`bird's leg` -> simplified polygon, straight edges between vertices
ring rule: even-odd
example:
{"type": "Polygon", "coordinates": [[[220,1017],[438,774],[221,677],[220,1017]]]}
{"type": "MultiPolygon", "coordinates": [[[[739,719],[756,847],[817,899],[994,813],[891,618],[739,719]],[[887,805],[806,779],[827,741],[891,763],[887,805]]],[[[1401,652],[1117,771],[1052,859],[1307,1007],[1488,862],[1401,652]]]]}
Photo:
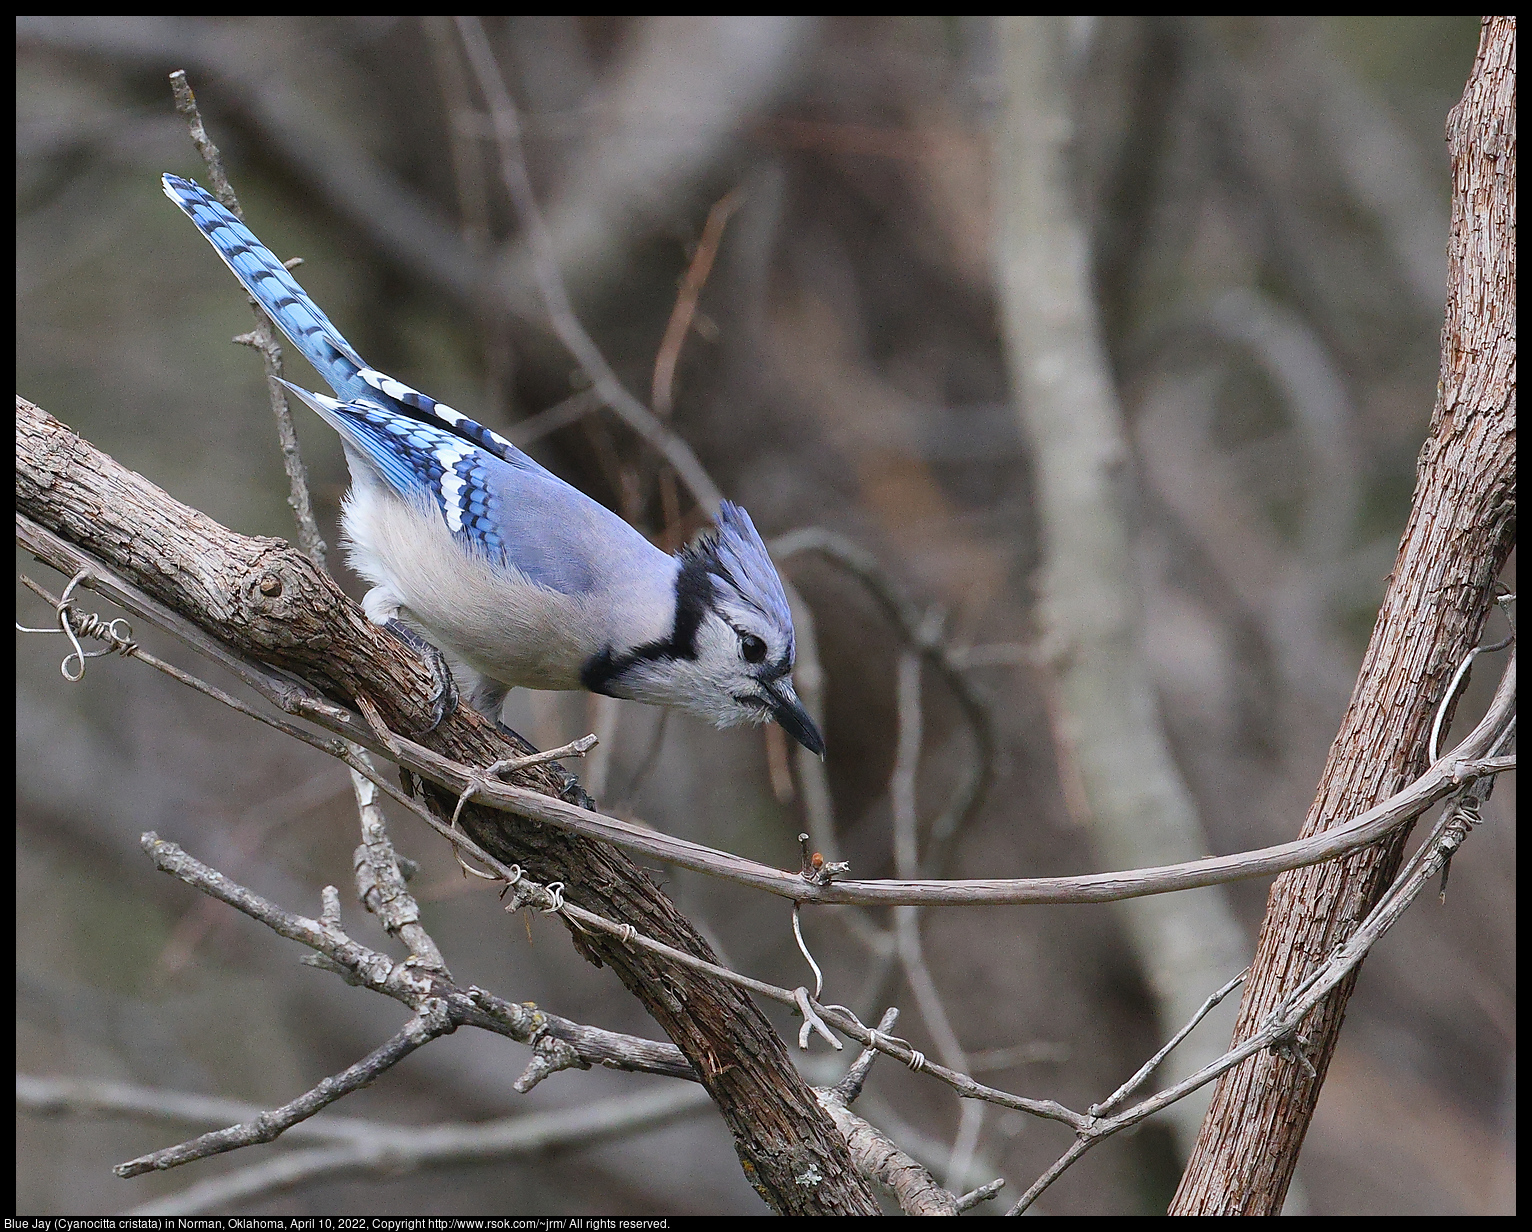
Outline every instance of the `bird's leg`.
{"type": "Polygon", "coordinates": [[[496,717],[494,721],[497,730],[513,744],[521,755],[531,755],[539,752],[536,745],[511,728],[501,718],[496,717]]]}
{"type": "MultiPolygon", "coordinates": [[[[557,762],[546,762],[538,753],[538,747],[498,715],[509,689],[506,685],[464,665],[460,668],[464,678],[461,693],[443,653],[396,617],[382,625],[430,664],[438,680],[446,681],[446,701],[432,724],[432,729],[456,709],[460,698],[493,722],[501,735],[512,743],[519,755],[496,763],[483,771],[487,776],[523,766],[547,764],[562,779],[558,798],[583,809],[593,809],[597,806],[574,775],[557,762]]],[[[582,755],[588,747],[582,739],[557,752],[582,755]]],[[[472,792],[472,784],[459,802],[458,812],[472,792]]]]}
{"type": "Polygon", "coordinates": [[[443,653],[434,645],[396,618],[390,618],[381,626],[426,661],[431,669],[436,686],[432,707],[432,719],[425,732],[432,731],[456,710],[458,703],[458,690],[451,670],[443,653]]]}

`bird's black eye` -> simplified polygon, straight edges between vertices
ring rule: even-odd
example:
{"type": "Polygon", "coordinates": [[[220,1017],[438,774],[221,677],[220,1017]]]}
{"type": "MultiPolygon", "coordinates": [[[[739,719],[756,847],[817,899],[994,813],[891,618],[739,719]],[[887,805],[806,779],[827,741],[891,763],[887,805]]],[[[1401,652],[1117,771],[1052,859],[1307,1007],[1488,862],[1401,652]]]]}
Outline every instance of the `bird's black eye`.
{"type": "Polygon", "coordinates": [[[766,643],[760,638],[752,634],[742,634],[740,638],[740,645],[743,658],[750,663],[759,663],[764,659],[767,650],[766,643]]]}

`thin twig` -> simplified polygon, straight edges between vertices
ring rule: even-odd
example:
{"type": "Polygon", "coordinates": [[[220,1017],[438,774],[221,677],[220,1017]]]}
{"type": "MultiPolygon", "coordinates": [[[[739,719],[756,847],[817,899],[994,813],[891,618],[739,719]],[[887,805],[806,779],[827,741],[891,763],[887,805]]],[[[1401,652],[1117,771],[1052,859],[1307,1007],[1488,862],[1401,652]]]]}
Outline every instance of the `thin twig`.
{"type": "Polygon", "coordinates": [[[1106,1099],[1088,1109],[1091,1116],[1101,1116],[1141,1086],[1164,1059],[1181,1043],[1212,1009],[1218,1005],[1232,991],[1244,982],[1249,973],[1248,966],[1206,1000],[1187,1023],[1129,1079],[1106,1099]]]}
{"type": "MultiPolygon", "coordinates": [[[[49,1077],[17,1073],[17,1109],[39,1115],[112,1115],[200,1127],[215,1128],[257,1117],[263,1110],[257,1106],[231,1099],[148,1087],[104,1079],[49,1077]]],[[[329,1143],[367,1140],[375,1130],[388,1130],[390,1126],[324,1112],[289,1128],[287,1141],[329,1143]]]]}
{"type": "Polygon", "coordinates": [[[177,69],[169,75],[177,112],[186,120],[190,137],[208,171],[210,187],[215,197],[241,219],[243,215],[226,175],[218,148],[208,136],[185,71],[177,69]]]}
{"type": "MultiPolygon", "coordinates": [[[[1472,761],[1451,753],[1404,790],[1354,820],[1319,835],[1250,852],[1145,869],[1067,877],[1002,879],[829,881],[820,882],[597,813],[510,784],[488,783],[477,793],[480,802],[654,858],[804,903],[853,903],[865,905],[983,905],[1113,901],[1267,875],[1327,860],[1367,845],[1415,817],[1454,789],[1472,761]]],[[[448,787],[460,791],[476,772],[400,737],[403,764],[448,787]]],[[[1502,684],[1502,703],[1458,749],[1475,749],[1500,728],[1497,722],[1514,703],[1514,690],[1502,684]]],[[[1492,768],[1498,773],[1510,767],[1498,758],[1492,768]]]]}
{"type": "Polygon", "coordinates": [[[505,429],[505,433],[514,444],[523,448],[541,438],[577,422],[586,415],[603,405],[602,399],[593,390],[585,389],[505,429]]]}
{"type": "Polygon", "coordinates": [[[1015,1068],[1024,1065],[1043,1064],[1058,1065],[1067,1062],[1073,1054],[1073,1049],[1067,1044],[1044,1041],[1035,1041],[1027,1043],[981,1050],[969,1054],[970,1072],[975,1073],[1015,1068]]]}
{"type": "Polygon", "coordinates": [[[689,489],[694,499],[710,516],[717,512],[723,497],[688,444],[626,390],[574,312],[558,266],[553,240],[539,209],[527,169],[522,145],[519,113],[505,85],[482,25],[476,17],[457,17],[456,22],[477,81],[489,109],[500,157],[501,177],[527,237],[538,285],[555,333],[591,380],[593,387],[612,410],[666,459],[689,489]]]}
{"type": "MultiPolygon", "coordinates": [[[[877,1050],[869,1046],[864,1048],[840,1079],[831,1089],[848,1105],[854,1102],[860,1095],[872,1065],[878,1054],[877,1050]]],[[[891,1034],[900,1014],[897,1007],[889,1007],[884,1013],[877,1026],[877,1031],[884,1035],[891,1034]]]]}
{"type": "Polygon", "coordinates": [[[480,144],[460,121],[472,115],[472,106],[457,53],[458,49],[449,17],[433,13],[422,18],[448,121],[446,125],[463,240],[473,252],[485,253],[490,249],[489,197],[480,144]]]}
{"type": "Polygon", "coordinates": [[[920,656],[907,650],[899,655],[896,666],[896,694],[897,736],[894,763],[890,778],[889,791],[893,824],[893,847],[896,872],[901,879],[918,879],[920,868],[917,843],[917,780],[923,733],[923,717],[920,692],[920,656]]]}
{"type": "Polygon", "coordinates": [[[613,796],[615,800],[625,804],[632,801],[640,788],[658,764],[665,737],[669,717],[672,712],[669,708],[657,708],[657,714],[646,752],[633,772],[621,794],[613,796]]]}
{"type": "MultiPolygon", "coordinates": [[[[891,1188],[903,1212],[910,1215],[955,1214],[967,1207],[938,1184],[932,1174],[880,1129],[849,1111],[849,1105],[858,1098],[878,1051],[866,1046],[839,1081],[830,1087],[815,1090],[820,1103],[838,1124],[861,1171],[891,1188]]],[[[900,1013],[896,1007],[889,1007],[879,1021],[877,1033],[883,1037],[891,1033],[900,1013]]],[[[997,1191],[1002,1181],[991,1183],[997,1191]]],[[[967,1205],[974,1205],[983,1198],[976,1198],[967,1205]]]]}
{"type": "MultiPolygon", "coordinates": [[[[819,655],[816,623],[812,612],[796,587],[785,577],[783,583],[792,615],[797,655],[793,677],[801,702],[822,732],[825,724],[825,675],[819,655]]],[[[833,805],[826,762],[795,742],[795,763],[803,800],[804,816],[815,847],[832,863],[840,859],[835,831],[833,805]]]]}
{"type": "Polygon", "coordinates": [[[906,1041],[869,1028],[843,1006],[811,1003],[811,1007],[823,1021],[841,1033],[898,1061],[917,1072],[934,1078],[952,1088],[961,1098],[981,1100],[1044,1119],[1060,1122],[1079,1132],[1087,1128],[1090,1118],[1055,1101],[1030,1099],[979,1082],[971,1077],[927,1058],[906,1041]]]}
{"type": "Polygon", "coordinates": [[[1004,1186],[1005,1182],[1003,1178],[998,1178],[959,1197],[957,1204],[957,1210],[961,1213],[995,1197],[1004,1186]]]}
{"type": "Polygon", "coordinates": [[[322,1081],[313,1089],[283,1107],[238,1124],[115,1166],[112,1172],[125,1179],[153,1171],[162,1171],[250,1145],[273,1141],[290,1127],[353,1091],[371,1084],[385,1071],[432,1040],[455,1029],[443,1002],[432,999],[387,1043],[340,1074],[322,1081]]]}
{"type": "Polygon", "coordinates": [[[663,338],[657,353],[652,381],[651,403],[656,414],[662,419],[668,419],[672,411],[674,377],[681,350],[692,324],[701,293],[712,268],[728,219],[744,201],[744,193],[738,187],[729,192],[710,209],[701,238],[684,277],[663,338]]]}
{"type": "Polygon", "coordinates": [[[389,1176],[406,1170],[457,1165],[511,1158],[568,1146],[588,1144],[653,1129],[698,1112],[711,1103],[705,1090],[697,1086],[678,1086],[475,1124],[400,1127],[367,1123],[368,1137],[292,1152],[200,1182],[132,1209],[131,1215],[186,1215],[214,1213],[307,1183],[350,1174],[389,1176]]]}
{"type": "Polygon", "coordinates": [[[964,828],[978,810],[994,777],[995,743],[988,709],[964,671],[965,663],[941,635],[939,626],[900,590],[873,555],[839,533],[818,527],[807,527],[780,536],[769,545],[774,558],[783,559],[804,551],[813,551],[859,579],[912,646],[938,670],[960,705],[975,743],[974,755],[962,784],[932,824],[922,871],[929,877],[940,873],[950,841],[964,828]]]}
{"type": "MultiPolygon", "coordinates": [[[[896,871],[903,878],[915,878],[919,874],[917,786],[923,731],[923,713],[921,703],[921,657],[913,650],[899,655],[896,676],[896,707],[898,722],[895,762],[890,778],[896,871]]],[[[946,1065],[956,1071],[968,1070],[967,1056],[954,1030],[925,957],[920,932],[920,907],[902,906],[894,909],[894,930],[898,957],[922,1018],[946,1065]]],[[[945,1177],[949,1187],[966,1174],[982,1128],[984,1111],[981,1103],[967,1103],[962,1106],[958,1131],[951,1147],[945,1177]]],[[[934,627],[934,620],[926,620],[926,628],[934,627]]]]}

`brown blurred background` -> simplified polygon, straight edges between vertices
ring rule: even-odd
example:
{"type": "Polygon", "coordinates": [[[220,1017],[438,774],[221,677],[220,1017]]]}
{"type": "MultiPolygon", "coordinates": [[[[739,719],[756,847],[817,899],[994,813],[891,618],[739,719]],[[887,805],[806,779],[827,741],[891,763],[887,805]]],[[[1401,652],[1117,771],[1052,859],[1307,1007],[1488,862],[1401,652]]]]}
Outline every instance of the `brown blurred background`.
{"type": "MultiPolygon", "coordinates": [[[[630,389],[647,401],[656,350],[711,205],[741,189],[677,372],[673,424],[767,536],[816,524],[850,536],[923,607],[941,607],[955,645],[1009,648],[968,672],[989,706],[998,746],[994,786],[944,866],[948,876],[1058,875],[1103,867],[1060,788],[1042,673],[1029,663],[1039,539],[992,284],[990,130],[1003,86],[987,18],[501,18],[487,26],[523,115],[530,166],[579,315],[630,389]]],[[[1077,203],[1088,227],[1106,356],[1127,418],[1143,646],[1158,685],[1165,730],[1214,851],[1232,853],[1294,836],[1350,691],[1406,512],[1437,376],[1449,200],[1443,124],[1474,59],[1477,18],[1070,19],[1077,203]]],[[[449,23],[413,18],[18,19],[18,391],[180,499],[247,533],[292,536],[259,362],[226,340],[251,326],[241,291],[157,184],[163,170],[207,179],[171,101],[166,74],[185,68],[250,222],[372,364],[504,431],[580,391],[585,379],[550,333],[488,146],[464,111],[477,100],[449,23]]],[[[68,688],[52,640],[18,639],[18,1068],[281,1104],[381,1043],[404,1021],[400,1007],[297,963],[297,949],[149,868],[136,837],[151,828],[290,909],[315,914],[322,885],[341,884],[348,927],[374,945],[379,933],[345,892],[357,829],[342,769],[125,660],[104,659],[68,688]]],[[[1447,906],[1418,905],[1368,958],[1303,1156],[1293,1206],[1317,1214],[1505,1214],[1514,1209],[1514,784],[1503,779],[1480,831],[1456,859],[1447,906]]],[[[928,910],[923,929],[938,990],[965,1049],[991,1060],[985,1082],[1082,1107],[1116,1087],[1163,1038],[1157,1009],[1112,906],[928,910]]],[[[313,1185],[242,1206],[238,1213],[765,1213],[707,1106],[670,1127],[535,1159],[313,1185]]],[[[711,845],[796,868],[803,792],[774,789],[764,737],[623,705],[596,776],[603,807],[711,845]]],[[[896,631],[854,578],[806,556],[784,567],[813,610],[827,687],[828,768],[841,850],[859,876],[889,876],[896,631]]],[[[457,977],[583,1022],[652,1036],[658,1031],[610,975],[579,960],[559,926],[510,920],[435,840],[401,817],[394,841],[424,866],[413,887],[457,977]]],[[[525,1048],[464,1030],[425,1049],[338,1111],[402,1123],[474,1120],[603,1099],[664,1080],[569,1071],[517,1097],[525,1048]]],[[[19,1116],[18,1211],[79,1214],[114,1212],[255,1159],[248,1151],[169,1176],[119,1182],[109,1166],[179,1138],[164,1124],[19,1116]]],[[[539,460],[670,545],[698,524],[669,503],[659,461],[611,413],[596,409],[529,445],[539,460]]],[[[736,968],[791,987],[806,979],[782,902],[662,868],[663,885],[736,968]]],[[[1177,1138],[1155,1124],[1099,1147],[1046,1194],[1049,1214],[1162,1212],[1179,1171],[1177,1138]]],[[[959,1119],[950,1091],[882,1062],[859,1109],[939,1169],[959,1119]]],[[[835,999],[872,1019],[890,1002],[915,1046],[930,1048],[907,986],[863,987],[874,958],[837,914],[809,914],[805,927],[835,999]]],[[[990,1112],[980,1133],[973,1183],[1003,1174],[1012,1200],[1068,1143],[1058,1126],[990,1112]]],[[[938,813],[971,746],[952,696],[927,675],[920,816],[938,813]]],[[[506,717],[544,746],[595,726],[586,695],[521,696],[506,717]]],[[[298,426],[329,543],[347,478],[334,435],[299,408],[298,426]]],[[[1226,888],[1248,953],[1266,881],[1226,888]]],[[[202,673],[213,670],[142,627],[146,646],[202,673]]],[[[17,588],[22,622],[44,624],[45,610],[17,588]]],[[[817,1055],[804,1064],[817,1082],[838,1071],[817,1055]]],[[[1465,717],[1494,681],[1480,672],[1465,717]]]]}

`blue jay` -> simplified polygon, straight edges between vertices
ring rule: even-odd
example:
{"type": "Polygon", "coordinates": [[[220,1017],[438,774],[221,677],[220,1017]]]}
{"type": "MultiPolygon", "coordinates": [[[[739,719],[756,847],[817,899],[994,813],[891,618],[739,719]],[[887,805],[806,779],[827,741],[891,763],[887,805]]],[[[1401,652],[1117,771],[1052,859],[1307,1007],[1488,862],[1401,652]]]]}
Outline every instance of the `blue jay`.
{"type": "Polygon", "coordinates": [[[367,616],[424,652],[440,650],[471,705],[495,721],[508,688],[577,689],[683,709],[722,727],[775,720],[813,754],[823,755],[823,739],[793,690],[794,630],[781,581],[746,511],[725,500],[712,530],[674,556],[660,551],[618,516],[555,476],[508,441],[457,411],[368,366],[287,271],[246,226],[193,181],[166,174],[163,190],[192,220],[249,293],[334,390],[334,398],[282,383],[340,434],[353,482],[343,504],[342,528],[351,566],[372,585],[362,603],[367,616]]]}

